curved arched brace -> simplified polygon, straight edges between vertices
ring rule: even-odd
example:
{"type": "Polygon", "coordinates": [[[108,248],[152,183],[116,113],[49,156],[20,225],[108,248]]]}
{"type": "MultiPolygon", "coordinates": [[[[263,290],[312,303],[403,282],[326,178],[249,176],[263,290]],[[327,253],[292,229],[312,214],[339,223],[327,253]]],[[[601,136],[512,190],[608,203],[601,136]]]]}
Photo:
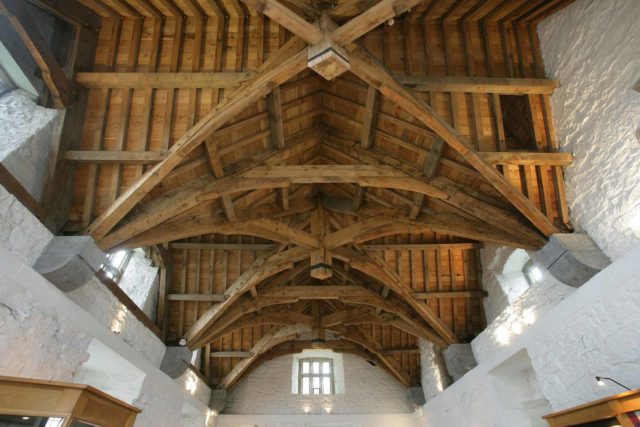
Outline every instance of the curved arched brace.
{"type": "Polygon", "coordinates": [[[185,338],[189,347],[195,349],[202,347],[206,342],[201,339],[203,335],[212,324],[234,304],[240,296],[262,281],[284,270],[293,268],[294,263],[309,257],[309,250],[302,248],[296,247],[283,251],[280,246],[273,251],[265,253],[258,257],[244,273],[238,277],[230,287],[225,292],[225,300],[210,307],[185,334],[185,338]]]}

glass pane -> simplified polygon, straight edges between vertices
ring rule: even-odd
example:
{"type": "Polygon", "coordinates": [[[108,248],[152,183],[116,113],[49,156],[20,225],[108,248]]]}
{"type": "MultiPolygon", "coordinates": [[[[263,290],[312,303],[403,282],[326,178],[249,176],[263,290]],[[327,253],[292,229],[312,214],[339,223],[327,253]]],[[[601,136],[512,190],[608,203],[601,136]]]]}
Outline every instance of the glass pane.
{"type": "Polygon", "coordinates": [[[331,384],[330,377],[323,377],[322,380],[323,385],[322,390],[323,388],[323,394],[328,395],[326,394],[331,394],[331,384]]]}
{"type": "Polygon", "coordinates": [[[320,378],[318,377],[313,377],[313,388],[315,389],[319,389],[320,387],[320,378]]]}
{"type": "Polygon", "coordinates": [[[307,374],[309,373],[309,362],[303,362],[302,365],[302,373],[307,374]]]}
{"type": "Polygon", "coordinates": [[[318,395],[320,394],[320,390],[318,389],[314,389],[313,393],[314,395],[318,395]]]}
{"type": "Polygon", "coordinates": [[[302,394],[305,395],[309,395],[310,393],[310,387],[309,378],[307,377],[303,377],[302,380],[302,394]]]}
{"type": "Polygon", "coordinates": [[[124,249],[115,253],[111,255],[111,261],[112,265],[118,269],[119,269],[127,253],[124,249]]]}
{"type": "Polygon", "coordinates": [[[314,374],[320,373],[320,363],[318,362],[313,362],[312,369],[314,374]]]}
{"type": "Polygon", "coordinates": [[[322,367],[322,373],[325,374],[330,374],[331,372],[330,367],[330,363],[328,362],[323,362],[322,367]]]}
{"type": "Polygon", "coordinates": [[[24,415],[8,415],[0,414],[0,426],[21,426],[26,427],[30,426],[37,427],[60,427],[65,420],[62,418],[53,418],[24,415]]]}

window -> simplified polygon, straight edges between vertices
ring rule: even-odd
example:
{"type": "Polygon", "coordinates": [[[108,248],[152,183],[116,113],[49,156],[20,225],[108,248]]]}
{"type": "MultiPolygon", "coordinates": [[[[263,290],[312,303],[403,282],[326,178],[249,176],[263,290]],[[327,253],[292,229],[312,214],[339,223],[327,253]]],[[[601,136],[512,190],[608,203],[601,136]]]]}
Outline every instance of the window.
{"type": "Polygon", "coordinates": [[[533,260],[530,260],[525,263],[522,270],[525,277],[530,286],[538,282],[542,279],[543,275],[542,271],[534,264],[533,260]]]}
{"type": "Polygon", "coordinates": [[[299,360],[299,389],[303,395],[327,395],[334,394],[333,360],[329,358],[306,358],[299,360]]]}
{"type": "Polygon", "coordinates": [[[108,277],[117,283],[121,277],[134,251],[128,251],[122,250],[106,255],[109,259],[109,264],[102,264],[102,268],[106,273],[107,277],[108,277]]]}

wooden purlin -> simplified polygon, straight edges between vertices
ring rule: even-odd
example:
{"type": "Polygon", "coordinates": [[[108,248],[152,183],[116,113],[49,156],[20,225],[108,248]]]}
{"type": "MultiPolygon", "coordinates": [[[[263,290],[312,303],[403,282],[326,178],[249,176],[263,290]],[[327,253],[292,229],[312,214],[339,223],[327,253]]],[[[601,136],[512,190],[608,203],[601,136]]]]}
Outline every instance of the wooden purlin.
{"type": "Polygon", "coordinates": [[[227,97],[204,117],[201,121],[177,142],[173,145],[164,160],[156,165],[148,171],[133,185],[126,190],[110,208],[101,215],[86,231],[98,239],[102,238],[111,229],[147,194],[165,177],[197,146],[211,133],[228,121],[234,115],[239,113],[248,104],[268,92],[272,84],[281,84],[292,76],[303,70],[306,66],[306,52],[299,50],[300,42],[293,37],[282,49],[261,67],[261,71],[250,81],[238,88],[235,93],[227,97]]]}
{"type": "MultiPolygon", "coordinates": [[[[144,220],[141,214],[160,196],[211,173],[205,147],[193,150],[112,232],[121,232],[119,244],[135,246],[184,239],[169,250],[176,262],[167,288],[168,339],[175,342],[189,329],[260,254],[275,247],[272,238],[284,240],[289,231],[267,229],[275,220],[309,233],[311,203],[301,209],[303,199],[317,195],[347,199],[350,212],[326,209],[333,234],[370,218],[382,208],[388,209],[389,224],[362,229],[353,239],[342,236],[341,242],[362,244],[365,251],[374,251],[400,277],[412,296],[430,308],[463,342],[471,339],[483,328],[482,292],[477,261],[477,240],[489,237],[469,228],[462,237],[451,234],[453,224],[480,226],[468,211],[455,210],[442,199],[427,197],[417,204],[413,193],[400,189],[361,187],[345,183],[289,183],[289,209],[271,187],[232,195],[237,221],[230,221],[211,198],[162,218],[161,208],[148,225],[129,235],[119,228],[131,220],[144,220]],[[240,226],[237,219],[263,221],[240,226]]],[[[536,36],[532,21],[553,7],[524,7],[524,1],[428,1],[396,19],[395,26],[379,26],[357,41],[386,65],[403,85],[414,81],[412,94],[445,120],[490,165],[556,225],[568,220],[562,185],[562,167],[570,161],[570,155],[559,153],[548,99],[554,82],[541,81],[543,68],[536,54],[536,36]],[[502,93],[527,94],[539,152],[510,152],[501,121],[502,93]]],[[[146,168],[163,161],[169,148],[188,128],[191,119],[205,114],[233,89],[166,85],[156,89],[153,99],[143,97],[148,88],[134,91],[124,150],[114,151],[112,122],[120,108],[119,88],[105,104],[96,102],[107,90],[91,89],[93,106],[87,112],[87,136],[100,127],[100,114],[104,116],[105,138],[94,152],[75,150],[67,154],[78,170],[75,200],[68,231],[80,231],[81,217],[92,219],[107,207],[112,166],[120,164],[122,189],[127,188],[146,168]],[[88,169],[96,168],[94,193],[87,193],[88,169]],[[148,117],[141,110],[148,100],[151,106],[148,117]],[[85,196],[95,214],[83,208],[85,196]],[[145,117],[149,118],[148,138],[144,133],[145,117]]],[[[237,72],[248,76],[286,40],[286,31],[275,22],[250,9],[240,34],[237,10],[224,11],[231,17],[216,16],[215,2],[197,1],[203,9],[196,15],[180,1],[177,10],[171,11],[169,0],[152,0],[166,18],[159,47],[154,49],[154,19],[141,0],[110,2],[124,18],[123,41],[110,37],[112,17],[106,18],[98,56],[105,63],[110,39],[120,68],[128,57],[133,16],[144,15],[144,41],[140,47],[140,72],[147,66],[147,56],[157,49],[161,73],[191,71],[197,17],[209,16],[209,22],[203,29],[204,64],[190,77],[201,78],[200,73],[237,72]],[[213,57],[218,57],[220,67],[214,70],[213,57]]],[[[510,204],[447,143],[437,156],[430,156],[436,136],[427,126],[402,110],[402,106],[383,96],[371,132],[370,157],[358,159],[354,164],[369,164],[370,160],[394,159],[393,166],[404,165],[439,188],[459,192],[455,201],[461,206],[473,199],[512,215],[510,204]]],[[[325,86],[306,70],[298,79],[281,86],[284,145],[289,148],[288,136],[322,122],[322,136],[305,152],[285,163],[289,165],[349,164],[340,149],[361,139],[369,87],[350,73],[325,86]],[[341,131],[349,141],[335,137],[341,131]]],[[[232,119],[233,123],[213,134],[219,147],[215,167],[232,176],[240,172],[257,157],[264,158],[273,150],[265,100],[259,100],[232,119]]],[[[205,357],[204,369],[211,384],[219,384],[241,360],[231,356],[252,348],[268,329],[240,318],[237,328],[209,329],[202,335],[205,355],[229,355],[225,357],[205,357]]],[[[415,346],[417,329],[405,320],[392,324],[387,310],[371,307],[369,312],[346,319],[387,343],[381,354],[394,357],[415,383],[419,377],[419,357],[411,353],[393,353],[394,349],[415,346]]],[[[499,242],[535,248],[544,239],[529,226],[519,230],[519,222],[494,221],[499,242]]],[[[264,283],[249,290],[224,315],[225,322],[254,300],[261,301],[261,292],[274,292],[264,283]]],[[[378,295],[377,301],[390,309],[399,302],[393,291],[385,292],[379,283],[370,283],[353,267],[350,271],[378,295]]],[[[330,298],[320,305],[326,316],[353,306],[330,298]]],[[[308,261],[298,262],[306,269],[284,284],[309,286],[308,261]]],[[[361,3],[341,6],[341,24],[363,10],[361,3]]],[[[365,356],[383,366],[376,356],[354,344],[341,349],[365,356]]],[[[252,366],[291,347],[283,344],[260,356],[252,366]]],[[[286,303],[262,306],[262,313],[269,313],[270,307],[289,310],[286,303]]],[[[344,286],[342,275],[329,280],[328,286],[344,286]]],[[[302,9],[294,9],[313,23],[314,19],[302,9]]]]}

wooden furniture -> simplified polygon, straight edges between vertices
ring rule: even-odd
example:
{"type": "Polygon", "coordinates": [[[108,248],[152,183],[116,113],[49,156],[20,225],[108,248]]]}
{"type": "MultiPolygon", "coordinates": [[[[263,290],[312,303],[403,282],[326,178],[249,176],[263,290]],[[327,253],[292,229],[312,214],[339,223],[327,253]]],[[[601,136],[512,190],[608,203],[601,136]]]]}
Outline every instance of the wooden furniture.
{"type": "Polygon", "coordinates": [[[551,427],[578,426],[586,425],[593,426],[611,426],[618,425],[622,427],[636,427],[640,425],[636,411],[640,411],[640,389],[637,389],[615,395],[582,405],[562,411],[547,415],[543,417],[551,427]]]}
{"type": "Polygon", "coordinates": [[[0,414],[36,417],[48,417],[65,418],[61,427],[87,424],[103,427],[129,427],[133,425],[138,414],[141,410],[87,385],[9,377],[0,377],[0,414]]]}

